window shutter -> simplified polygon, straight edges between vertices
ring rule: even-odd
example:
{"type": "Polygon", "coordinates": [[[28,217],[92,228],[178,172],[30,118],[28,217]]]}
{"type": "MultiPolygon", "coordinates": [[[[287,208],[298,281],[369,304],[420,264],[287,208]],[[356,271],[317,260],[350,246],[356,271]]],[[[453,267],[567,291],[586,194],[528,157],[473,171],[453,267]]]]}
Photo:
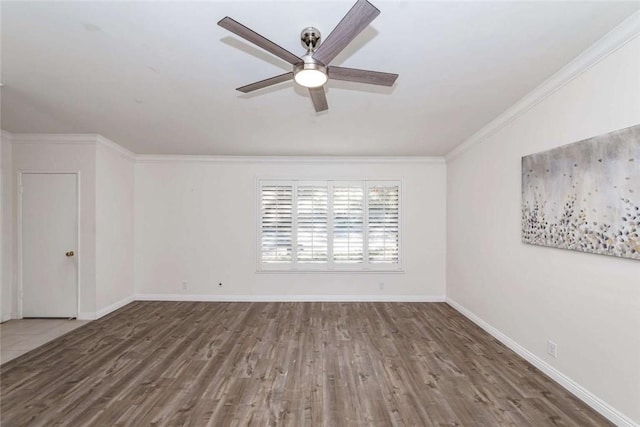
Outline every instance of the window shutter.
{"type": "Polygon", "coordinates": [[[364,260],[363,245],[364,237],[364,191],[362,183],[334,183],[333,188],[333,259],[335,263],[362,263],[364,260]]]}
{"type": "Polygon", "coordinates": [[[400,271],[400,199],[401,181],[381,181],[351,180],[337,181],[259,180],[258,185],[259,203],[258,236],[258,247],[259,269],[277,271],[358,271],[363,270],[400,271]]]}
{"type": "Polygon", "coordinates": [[[368,257],[370,263],[398,263],[399,259],[399,185],[379,185],[371,183],[368,189],[368,257]]]}
{"type": "Polygon", "coordinates": [[[292,259],[292,236],[293,224],[292,220],[293,206],[293,185],[290,183],[279,184],[274,182],[264,183],[261,187],[261,259],[262,263],[272,264],[279,263],[291,263],[292,259]]]}
{"type": "Polygon", "coordinates": [[[297,263],[326,263],[328,258],[328,191],[326,182],[319,185],[309,183],[299,182],[297,186],[297,263]]]}

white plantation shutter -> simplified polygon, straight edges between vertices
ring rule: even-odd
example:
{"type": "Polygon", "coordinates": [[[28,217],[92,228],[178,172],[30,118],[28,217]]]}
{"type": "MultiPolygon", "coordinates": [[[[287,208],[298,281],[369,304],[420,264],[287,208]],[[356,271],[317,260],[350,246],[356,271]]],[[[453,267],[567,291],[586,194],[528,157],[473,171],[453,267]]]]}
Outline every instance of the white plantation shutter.
{"type": "Polygon", "coordinates": [[[339,182],[333,183],[333,259],[335,263],[362,263],[364,259],[364,190],[362,182],[345,183],[339,182]]]}
{"type": "Polygon", "coordinates": [[[297,223],[297,263],[326,263],[328,258],[328,190],[326,182],[317,184],[311,183],[299,182],[297,185],[297,215],[296,219],[297,223]]]}
{"type": "Polygon", "coordinates": [[[346,271],[373,270],[396,271],[400,269],[400,181],[366,181],[362,180],[332,181],[260,180],[259,185],[259,242],[258,249],[259,269],[269,270],[346,271]]]}
{"type": "Polygon", "coordinates": [[[261,256],[261,262],[266,264],[291,263],[293,257],[292,244],[293,222],[293,187],[292,183],[286,183],[273,182],[262,184],[260,194],[261,206],[260,208],[261,212],[260,216],[261,238],[260,246],[261,256]]]}
{"type": "Polygon", "coordinates": [[[399,263],[399,186],[397,185],[370,183],[368,189],[368,259],[370,263],[399,263]]]}

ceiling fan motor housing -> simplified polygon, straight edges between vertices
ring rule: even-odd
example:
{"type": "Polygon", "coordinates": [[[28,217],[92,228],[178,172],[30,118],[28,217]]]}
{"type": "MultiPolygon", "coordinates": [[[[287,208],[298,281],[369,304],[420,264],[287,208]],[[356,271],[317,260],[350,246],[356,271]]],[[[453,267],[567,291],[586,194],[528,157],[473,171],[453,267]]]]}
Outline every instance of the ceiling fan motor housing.
{"type": "Polygon", "coordinates": [[[308,27],[303,29],[300,36],[302,45],[308,52],[312,52],[316,50],[320,43],[321,37],[320,31],[313,27],[308,27]]]}
{"type": "Polygon", "coordinates": [[[318,61],[313,58],[311,54],[306,55],[302,56],[304,62],[294,65],[294,73],[303,70],[317,70],[322,72],[327,73],[327,67],[318,61]]]}

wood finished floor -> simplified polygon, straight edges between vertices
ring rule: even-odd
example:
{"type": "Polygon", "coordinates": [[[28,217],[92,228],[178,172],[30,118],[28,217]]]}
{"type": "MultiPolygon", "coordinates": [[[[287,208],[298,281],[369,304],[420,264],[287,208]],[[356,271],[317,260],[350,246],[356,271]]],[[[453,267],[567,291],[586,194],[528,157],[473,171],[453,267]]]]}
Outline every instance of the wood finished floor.
{"type": "Polygon", "coordinates": [[[273,303],[135,302],[102,319],[90,323],[1,366],[1,425],[6,426],[68,425],[72,426],[159,425],[230,426],[234,425],[347,426],[481,426],[579,426],[612,425],[573,396],[444,303],[273,303]]]}

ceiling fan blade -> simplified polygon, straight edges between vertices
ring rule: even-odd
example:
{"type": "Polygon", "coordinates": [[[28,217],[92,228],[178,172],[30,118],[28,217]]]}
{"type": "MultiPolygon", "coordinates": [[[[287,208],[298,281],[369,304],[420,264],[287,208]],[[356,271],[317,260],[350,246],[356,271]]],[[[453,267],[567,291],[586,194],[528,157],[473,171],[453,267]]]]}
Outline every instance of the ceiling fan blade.
{"type": "Polygon", "coordinates": [[[313,54],[313,58],[326,65],[332,60],[361,32],[379,15],[380,11],[366,0],[358,0],[313,54]]]}
{"type": "Polygon", "coordinates": [[[218,22],[218,25],[226,29],[278,57],[288,62],[293,65],[303,62],[301,58],[297,56],[271,41],[227,16],[218,22]]]}
{"type": "Polygon", "coordinates": [[[266,79],[243,86],[236,89],[237,90],[244,93],[248,93],[253,91],[267,87],[283,82],[293,79],[293,72],[289,72],[283,74],[266,79]]]}
{"type": "Polygon", "coordinates": [[[325,93],[323,86],[315,88],[309,88],[309,92],[316,112],[324,111],[328,109],[328,105],[325,93]]]}
{"type": "Polygon", "coordinates": [[[391,87],[398,77],[398,74],[389,73],[366,70],[331,66],[328,69],[328,75],[330,79],[347,81],[363,83],[391,87]]]}

